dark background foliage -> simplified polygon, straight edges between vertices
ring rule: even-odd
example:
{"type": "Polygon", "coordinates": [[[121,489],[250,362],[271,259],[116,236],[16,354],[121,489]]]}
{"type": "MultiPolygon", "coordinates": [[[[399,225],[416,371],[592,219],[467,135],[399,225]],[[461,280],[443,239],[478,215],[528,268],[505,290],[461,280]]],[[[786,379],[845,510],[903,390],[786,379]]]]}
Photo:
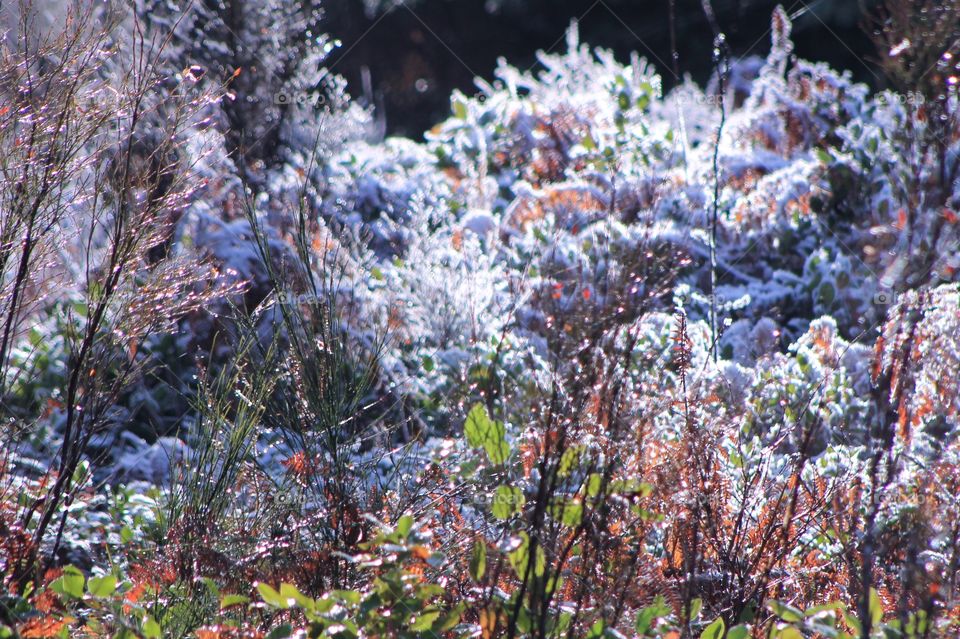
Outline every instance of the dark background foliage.
{"type": "MultiPolygon", "coordinates": [[[[655,64],[669,90],[674,81],[671,47],[671,0],[422,0],[413,4],[384,1],[380,7],[372,7],[369,0],[342,0],[326,8],[326,31],[345,44],[332,55],[332,67],[349,80],[352,95],[376,104],[390,134],[417,136],[448,114],[450,92],[455,88],[471,94],[475,76],[490,78],[501,55],[519,68],[534,66],[536,50],[563,50],[563,35],[572,17],[579,20],[582,42],[613,49],[621,61],[635,50],[655,64]],[[366,88],[363,75],[369,73],[366,88]]],[[[827,62],[835,68],[849,69],[857,80],[876,86],[880,83],[870,60],[874,49],[862,27],[864,10],[876,4],[873,0],[717,0],[711,3],[734,56],[764,55],[769,45],[770,14],[781,3],[794,20],[795,53],[802,58],[827,62]]],[[[699,0],[674,0],[674,33],[679,54],[675,69],[703,83],[712,72],[713,31],[699,0]]]]}

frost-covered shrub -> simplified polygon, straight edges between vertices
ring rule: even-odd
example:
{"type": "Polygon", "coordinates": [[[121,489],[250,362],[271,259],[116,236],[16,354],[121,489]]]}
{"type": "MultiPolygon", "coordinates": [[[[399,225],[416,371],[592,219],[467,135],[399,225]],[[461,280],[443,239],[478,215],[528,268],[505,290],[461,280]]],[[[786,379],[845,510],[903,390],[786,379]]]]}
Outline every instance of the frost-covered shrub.
{"type": "MultiPolygon", "coordinates": [[[[541,55],[542,70],[521,72],[502,62],[492,82],[480,81],[476,96],[453,95],[451,118],[433,128],[424,145],[401,141],[350,143],[327,159],[308,193],[321,221],[335,233],[348,273],[353,331],[369,332],[371,322],[386,322],[398,337],[386,354],[391,382],[427,394],[464,383],[485,359],[504,367],[536,362],[565,340],[575,343],[606,320],[626,325],[678,295],[692,320],[707,319],[714,308],[721,315],[720,350],[743,366],[753,366],[799,342],[818,317],[833,317],[839,339],[862,338],[888,310],[891,242],[876,216],[894,209],[892,186],[870,196],[863,175],[882,184],[898,154],[892,143],[874,144],[863,134],[896,136],[891,101],[823,65],[793,59],[788,16],[779,11],[774,17],[771,54],[741,62],[728,96],[715,96],[687,82],[663,97],[659,78],[639,56],[622,65],[609,52],[589,50],[570,29],[567,53],[541,55]],[[728,112],[718,149],[717,289],[710,291],[710,221],[714,187],[713,159],[721,102],[728,112]]],[[[295,173],[286,172],[281,189],[292,193],[295,173]]]]}
{"type": "Polygon", "coordinates": [[[324,171],[322,199],[320,213],[326,223],[346,237],[364,243],[381,259],[396,257],[403,259],[407,249],[421,234],[429,233],[448,224],[454,209],[460,205],[452,195],[452,188],[437,169],[433,157],[421,146],[402,139],[390,139],[378,146],[360,142],[330,158],[324,171]]]}
{"type": "Polygon", "coordinates": [[[830,316],[854,335],[877,323],[878,317],[874,303],[879,286],[869,269],[855,255],[851,256],[837,247],[836,243],[830,242],[808,256],[803,272],[804,291],[809,297],[814,316],[830,316]]]}
{"type": "Polygon", "coordinates": [[[867,347],[846,342],[838,334],[836,323],[829,317],[812,322],[807,333],[788,348],[788,355],[774,354],[769,359],[757,363],[754,383],[750,393],[749,412],[745,427],[759,433],[764,440],[787,450],[801,448],[803,437],[812,430],[809,452],[815,456],[820,454],[830,443],[858,445],[867,434],[866,427],[870,422],[869,403],[864,397],[870,386],[866,370],[869,364],[869,351],[867,347]]]}
{"type": "Polygon", "coordinates": [[[170,41],[164,56],[174,70],[196,67],[196,72],[228,86],[231,98],[217,115],[227,141],[227,150],[233,155],[246,178],[254,181],[262,188],[269,183],[263,169],[278,165],[290,151],[312,151],[316,145],[325,151],[362,130],[357,125],[365,120],[357,108],[350,108],[341,79],[323,69],[323,61],[335,45],[321,32],[319,3],[289,3],[272,0],[263,1],[233,0],[222,2],[203,0],[184,6],[153,0],[146,0],[138,6],[138,13],[153,34],[169,34],[170,41]]]}
{"type": "MultiPolygon", "coordinates": [[[[737,63],[726,95],[685,82],[664,97],[658,75],[637,55],[626,64],[583,44],[571,28],[565,53],[540,55],[540,71],[521,71],[504,63],[475,96],[453,95],[450,116],[421,141],[366,139],[366,113],[346,101],[340,81],[321,69],[327,43],[263,28],[272,10],[295,26],[316,26],[300,7],[234,1],[226,18],[201,1],[180,23],[169,58],[177,86],[199,89],[240,60],[248,65],[229,81],[236,103],[205,102],[169,160],[190,167],[195,182],[172,216],[161,257],[198,256],[196,290],[215,280],[221,293],[177,320],[179,329],[132,343],[121,327],[111,333],[110,362],[154,364],[164,385],[140,379],[103,410],[84,450],[102,463],[94,478],[156,484],[161,507],[150,549],[188,591],[207,577],[243,589],[250,580],[293,583],[311,598],[364,579],[348,558],[373,530],[365,513],[390,522],[416,510],[449,552],[449,564],[433,566],[426,548],[410,548],[417,570],[435,571],[468,608],[464,634],[500,636],[512,617],[521,635],[539,621],[574,637],[680,628],[697,637],[706,617],[742,621],[773,596],[811,606],[832,599],[872,605],[871,583],[889,611],[921,590],[898,580],[912,574],[953,593],[947,574],[956,564],[957,384],[956,193],[952,150],[938,159],[910,142],[924,118],[889,92],[871,95],[846,74],[793,58],[786,12],[775,13],[770,55],[737,63]],[[321,104],[274,102],[271,91],[325,98],[321,104]],[[218,40],[237,15],[250,17],[229,43],[218,40]],[[248,135],[270,129],[269,140],[247,150],[248,135]],[[198,397],[195,375],[212,384],[198,397]],[[602,594],[621,593],[613,607],[602,594]]],[[[66,294],[15,347],[4,379],[15,415],[49,410],[10,458],[23,474],[41,475],[62,443],[64,370],[70,369],[71,299],[66,294]]],[[[149,30],[169,23],[168,5],[152,5],[149,30]]],[[[165,272],[154,267],[136,281],[149,293],[165,272]]],[[[151,156],[153,133],[137,139],[138,164],[151,156]]],[[[783,623],[800,614],[773,606],[783,623]]]]}
{"type": "MultiPolygon", "coordinates": [[[[823,571],[838,558],[837,543],[818,534],[817,506],[844,495],[843,477],[864,476],[882,416],[876,404],[870,342],[888,309],[890,242],[876,217],[894,209],[895,191],[865,188],[864,174],[881,184],[897,148],[850,141],[851,131],[897,129],[866,90],[843,73],[792,58],[788,20],[782,11],[774,17],[773,49],[765,61],[751,63],[724,104],[728,119],[719,141],[717,180],[713,164],[720,100],[688,84],[661,98],[659,80],[639,58],[623,66],[605,52],[592,53],[570,32],[567,54],[542,56],[542,73],[520,72],[504,64],[476,96],[454,95],[451,117],[428,134],[429,157],[409,145],[402,156],[419,158],[414,167],[372,163],[371,147],[394,154],[398,144],[347,147],[331,164],[335,207],[323,217],[371,233],[370,253],[357,252],[356,261],[370,260],[372,276],[352,282],[369,317],[392,317],[398,339],[388,352],[392,379],[417,380],[404,386],[419,396],[478,399],[504,411],[503,439],[517,455],[506,461],[513,484],[529,501],[542,471],[535,461],[551,438],[539,429],[544,397],[557,388],[557,403],[585,420],[575,432],[587,451],[604,451],[615,466],[647,468],[659,494],[687,480],[687,490],[657,503],[667,522],[649,539],[674,539],[676,554],[697,511],[688,467],[710,467],[709,503],[728,520],[743,512],[744,529],[709,543],[735,545],[734,557],[704,551],[704,574],[761,588],[764,576],[742,572],[764,549],[756,540],[772,533],[784,507],[805,512],[795,537],[817,551],[815,560],[794,551],[785,537],[782,560],[804,585],[828,588],[823,571]],[[634,339],[630,371],[615,378],[626,398],[616,414],[631,423],[649,451],[621,447],[625,433],[575,389],[598,351],[623,347],[621,328],[634,339]],[[710,218],[717,187],[716,290],[710,287],[710,218]],[[713,306],[723,318],[718,363],[713,362],[708,318],[713,306]],[[670,298],[683,305],[689,319],[680,337],[670,298]],[[689,444],[710,461],[694,462],[681,451],[689,444]],[[462,306],[456,318],[430,312],[462,306]],[[435,346],[455,360],[422,351],[435,346]],[[816,489],[793,493],[801,480],[816,489]]],[[[502,520],[500,505],[488,513],[502,520]]]]}
{"type": "Polygon", "coordinates": [[[960,357],[957,340],[960,329],[960,289],[955,285],[944,285],[928,291],[906,293],[899,298],[877,342],[878,370],[888,370],[891,376],[890,401],[896,408],[899,428],[908,442],[914,432],[922,434],[934,440],[936,448],[953,445],[957,427],[960,422],[960,391],[956,377],[953,373],[960,357]]]}

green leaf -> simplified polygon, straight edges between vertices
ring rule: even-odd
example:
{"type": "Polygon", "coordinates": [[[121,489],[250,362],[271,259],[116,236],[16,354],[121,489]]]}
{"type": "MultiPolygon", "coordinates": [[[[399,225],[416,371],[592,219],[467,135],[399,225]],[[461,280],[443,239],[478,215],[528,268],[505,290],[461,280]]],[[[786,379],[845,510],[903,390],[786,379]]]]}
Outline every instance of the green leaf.
{"type": "Polygon", "coordinates": [[[706,627],[700,635],[700,639],[722,639],[725,631],[725,624],[722,618],[718,618],[706,627]]]}
{"type": "Polygon", "coordinates": [[[804,617],[802,611],[794,607],[779,601],[774,600],[768,603],[768,607],[770,611],[782,620],[790,623],[797,622],[802,622],[804,617]]]}
{"type": "Polygon", "coordinates": [[[776,635],[779,639],[804,639],[802,632],[793,626],[786,626],[778,631],[776,635]]]}
{"type": "Polygon", "coordinates": [[[458,99],[454,99],[452,102],[452,107],[454,116],[458,119],[465,120],[467,117],[467,106],[462,100],[458,99]]]}
{"type": "MultiPolygon", "coordinates": [[[[529,537],[526,532],[520,532],[518,535],[521,541],[517,548],[507,555],[518,576],[522,579],[526,579],[529,567],[530,555],[530,542],[529,537]]],[[[536,551],[536,556],[532,570],[533,576],[538,577],[542,576],[546,569],[546,557],[542,547],[537,544],[536,551]]]]}
{"type": "Polygon", "coordinates": [[[557,574],[552,574],[547,580],[545,591],[547,594],[552,595],[563,585],[563,578],[557,574]]]}
{"type": "Polygon", "coordinates": [[[868,609],[872,626],[877,627],[881,623],[883,615],[883,607],[877,591],[875,588],[871,588],[869,595],[869,604],[868,609]]]}
{"type": "Polygon", "coordinates": [[[420,631],[431,630],[433,625],[441,615],[441,611],[437,610],[432,610],[412,615],[409,629],[415,631],[420,631]]]}
{"type": "Polygon", "coordinates": [[[462,604],[453,610],[448,612],[434,622],[433,626],[430,630],[435,635],[449,631],[456,626],[459,621],[461,616],[462,604]]]}
{"type": "Polygon", "coordinates": [[[395,528],[395,532],[402,538],[408,537],[413,528],[415,522],[413,517],[409,515],[403,515],[398,521],[395,528]]]}
{"type": "Polygon", "coordinates": [[[211,595],[215,598],[219,598],[220,594],[219,588],[214,580],[208,577],[203,577],[200,581],[208,590],[211,595]]]}
{"type": "Polygon", "coordinates": [[[88,289],[88,298],[90,302],[95,303],[102,298],[104,292],[104,288],[101,282],[97,281],[94,281],[89,284],[88,289]]]}
{"type": "Polygon", "coordinates": [[[67,566],[64,570],[63,575],[51,582],[50,587],[53,591],[62,596],[77,599],[82,598],[84,593],[84,577],[83,573],[73,566],[67,566]]]}
{"type": "Polygon", "coordinates": [[[520,630],[521,636],[528,636],[534,628],[529,609],[525,606],[523,606],[517,611],[516,618],[516,627],[520,630]]]}
{"type": "Polygon", "coordinates": [[[849,637],[840,630],[838,630],[835,623],[829,624],[816,621],[809,621],[803,625],[806,630],[816,634],[813,636],[822,636],[826,639],[839,639],[842,637],[849,637]]]}
{"type": "Polygon", "coordinates": [[[728,458],[728,460],[734,468],[739,469],[743,467],[743,458],[738,452],[734,451],[730,451],[728,458]]]}
{"type": "Polygon", "coordinates": [[[564,635],[570,627],[573,617],[570,612],[561,612],[556,619],[553,636],[559,637],[564,635]]]}
{"type": "Polygon", "coordinates": [[[82,460],[77,466],[73,475],[73,482],[76,484],[83,484],[89,475],[90,471],[90,464],[88,460],[82,460]]]}
{"type": "Polygon", "coordinates": [[[348,604],[355,605],[359,604],[362,599],[362,595],[358,591],[350,590],[335,590],[330,593],[333,596],[348,604]]]}
{"type": "Polygon", "coordinates": [[[290,624],[284,624],[272,630],[266,635],[265,639],[286,639],[292,636],[292,628],[290,624]]]}
{"type": "Polygon", "coordinates": [[[520,532],[518,536],[520,541],[514,550],[508,553],[508,558],[511,564],[517,573],[521,578],[525,577],[528,564],[529,548],[529,538],[526,532],[520,532]]]}
{"type": "Polygon", "coordinates": [[[804,612],[805,617],[813,617],[825,612],[831,612],[835,614],[839,611],[843,610],[842,604],[838,602],[831,602],[807,608],[804,612]]]}
{"type": "Polygon", "coordinates": [[[607,490],[607,494],[611,495],[618,494],[634,496],[638,496],[642,498],[648,497],[653,491],[653,485],[633,479],[621,479],[610,481],[607,490]]]}
{"type": "Polygon", "coordinates": [[[111,575],[107,575],[103,577],[91,577],[88,581],[87,586],[87,590],[90,595],[100,598],[105,598],[110,596],[115,592],[117,584],[117,578],[111,575]]]}
{"type": "Polygon", "coordinates": [[[287,583],[280,583],[279,595],[287,602],[288,607],[295,605],[307,609],[312,609],[314,603],[313,599],[308,597],[300,592],[294,585],[287,583]]]}
{"type": "Polygon", "coordinates": [[[702,599],[698,598],[694,598],[690,603],[689,614],[689,620],[691,621],[696,620],[699,616],[702,609],[702,599]]]}
{"type": "Polygon", "coordinates": [[[496,518],[504,520],[508,518],[515,513],[520,512],[525,500],[523,493],[518,487],[513,487],[502,485],[496,489],[491,509],[492,513],[496,518]]]}
{"type": "Polygon", "coordinates": [[[862,634],[862,627],[860,622],[858,618],[854,615],[846,611],[843,611],[843,615],[845,622],[854,632],[854,634],[858,636],[862,634]]]}
{"type": "Polygon", "coordinates": [[[289,607],[286,599],[277,591],[267,584],[263,583],[258,583],[256,587],[260,595],[264,602],[271,606],[284,609],[289,607]]]}
{"type": "Polygon", "coordinates": [[[665,598],[661,595],[657,595],[652,604],[643,609],[638,615],[636,621],[635,628],[638,634],[643,635],[650,630],[655,619],[669,615],[672,611],[666,603],[665,598]]]}
{"type": "Polygon", "coordinates": [[[221,610],[233,606],[245,604],[250,601],[249,597],[238,594],[227,594],[221,599],[220,604],[221,610]]]}
{"type": "Polygon", "coordinates": [[[509,458],[510,448],[505,439],[505,427],[503,423],[491,420],[482,404],[477,403],[471,409],[467,416],[464,427],[464,433],[469,445],[474,448],[483,448],[491,462],[495,464],[502,464],[509,458]]]}
{"type": "Polygon", "coordinates": [[[599,495],[602,486],[603,480],[602,476],[598,473],[591,473],[588,478],[585,486],[586,494],[590,497],[595,497],[599,495]]]}
{"type": "Polygon", "coordinates": [[[579,464],[584,450],[584,446],[574,446],[565,450],[559,462],[557,473],[559,477],[567,477],[579,464]]]}
{"type": "Polygon", "coordinates": [[[582,504],[571,499],[559,498],[550,504],[548,511],[553,518],[565,525],[571,527],[575,527],[580,525],[583,519],[584,510],[582,504]]]}
{"type": "Polygon", "coordinates": [[[469,567],[471,576],[475,581],[479,582],[485,573],[486,565],[486,545],[482,540],[478,540],[474,545],[469,567]]]}
{"type": "Polygon", "coordinates": [[[162,635],[162,630],[160,626],[152,616],[148,614],[144,618],[141,630],[145,639],[161,639],[162,635]]]}
{"type": "Polygon", "coordinates": [[[503,425],[498,422],[499,430],[500,428],[499,438],[488,442],[484,447],[488,457],[493,464],[504,464],[510,456],[510,448],[503,436],[503,425]]]}
{"type": "Polygon", "coordinates": [[[478,448],[483,447],[489,433],[493,428],[493,423],[490,419],[485,408],[482,404],[476,403],[471,409],[467,416],[464,428],[464,433],[469,445],[474,448],[478,448]]]}
{"type": "Polygon", "coordinates": [[[746,639],[749,635],[749,628],[745,625],[738,625],[733,627],[729,630],[727,634],[726,639],[746,639]]]}
{"type": "Polygon", "coordinates": [[[586,636],[587,639],[598,639],[604,635],[604,631],[606,627],[605,623],[603,619],[598,619],[593,625],[586,636]]]}

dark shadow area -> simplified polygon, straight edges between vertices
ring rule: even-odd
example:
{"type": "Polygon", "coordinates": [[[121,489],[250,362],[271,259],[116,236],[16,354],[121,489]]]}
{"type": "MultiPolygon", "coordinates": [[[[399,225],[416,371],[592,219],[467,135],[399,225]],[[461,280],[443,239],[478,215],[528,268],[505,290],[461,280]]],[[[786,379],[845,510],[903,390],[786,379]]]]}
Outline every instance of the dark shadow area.
{"type": "MultiPolygon", "coordinates": [[[[667,90],[675,83],[671,53],[671,16],[669,0],[500,0],[423,0],[402,4],[389,2],[379,12],[370,12],[361,0],[343,0],[334,6],[327,5],[326,29],[344,44],[332,57],[333,68],[348,79],[351,92],[357,99],[373,101],[385,118],[388,133],[418,137],[447,114],[451,90],[474,91],[474,76],[490,78],[500,56],[519,68],[534,66],[536,50],[561,51],[565,45],[563,35],[571,19],[579,19],[582,42],[613,49],[623,61],[634,49],[658,67],[667,90]]],[[[869,57],[874,49],[861,27],[864,7],[874,3],[863,0],[797,0],[782,3],[793,19],[796,54],[802,58],[827,62],[833,67],[850,70],[858,81],[879,84],[869,57]]],[[[778,3],[772,0],[719,0],[713,3],[717,18],[734,56],[764,55],[769,48],[770,14],[778,3]]],[[[713,32],[699,0],[676,0],[673,21],[680,75],[688,73],[698,82],[706,82],[712,71],[713,32]]]]}

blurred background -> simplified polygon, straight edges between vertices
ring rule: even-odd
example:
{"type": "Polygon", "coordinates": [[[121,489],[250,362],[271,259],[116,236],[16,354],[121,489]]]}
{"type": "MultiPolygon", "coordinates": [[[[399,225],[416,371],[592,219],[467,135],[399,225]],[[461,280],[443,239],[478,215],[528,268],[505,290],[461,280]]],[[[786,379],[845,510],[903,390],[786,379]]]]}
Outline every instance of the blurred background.
{"type": "MultiPolygon", "coordinates": [[[[658,67],[667,90],[674,84],[673,68],[703,84],[712,72],[713,31],[704,11],[703,0],[339,0],[326,4],[325,30],[344,44],[332,56],[333,69],[348,79],[351,94],[358,100],[374,104],[388,134],[418,137],[448,113],[450,92],[455,89],[473,93],[475,75],[490,79],[500,55],[519,68],[533,66],[537,50],[563,50],[564,33],[572,18],[579,21],[581,42],[612,49],[624,61],[634,49],[658,67]],[[679,55],[674,66],[671,56],[673,38],[679,55]]],[[[795,52],[802,58],[827,62],[835,68],[850,70],[857,80],[877,85],[872,62],[873,48],[863,26],[875,0],[789,0],[781,2],[794,21],[795,52]]],[[[771,0],[712,0],[713,11],[734,56],[763,55],[769,50],[770,15],[778,2],[771,0]]]]}

